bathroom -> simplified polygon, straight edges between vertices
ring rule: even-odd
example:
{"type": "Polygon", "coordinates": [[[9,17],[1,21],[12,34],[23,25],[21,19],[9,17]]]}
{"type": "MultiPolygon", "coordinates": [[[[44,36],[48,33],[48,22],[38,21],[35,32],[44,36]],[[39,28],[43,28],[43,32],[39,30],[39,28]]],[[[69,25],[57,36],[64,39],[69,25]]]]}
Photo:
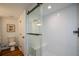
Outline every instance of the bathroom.
{"type": "MultiPolygon", "coordinates": [[[[8,10],[3,14],[0,13],[1,14],[0,19],[0,43],[1,47],[0,45],[0,50],[4,50],[5,49],[10,48],[10,51],[14,51],[16,46],[17,47],[18,47],[21,52],[25,55],[23,56],[75,56],[79,55],[79,48],[78,44],[79,46],[78,35],[78,29],[79,22],[78,24],[79,19],[78,21],[79,16],[78,18],[79,12],[78,14],[79,8],[78,9],[79,5],[79,4],[73,4],[65,3],[67,4],[61,3],[63,4],[59,3],[45,3],[47,4],[41,3],[26,4],[28,3],[24,4],[23,3],[23,7],[22,4],[19,4],[19,6],[17,4],[15,4],[16,5],[18,6],[18,8],[15,6],[16,7],[13,11],[13,8],[10,3],[9,5],[8,3],[9,9],[11,6],[12,8],[8,11],[8,10]],[[11,13],[7,13],[9,12],[11,11],[11,13]],[[28,6],[26,5],[29,5],[29,9],[28,6]],[[24,10],[23,8],[24,5],[24,10]],[[22,9],[21,7],[22,5],[22,9]],[[27,6],[27,9],[26,7],[27,6]]],[[[8,4],[3,4],[5,5],[3,6],[7,5],[8,4]]],[[[1,8],[0,11],[2,11],[1,8]]],[[[14,6],[14,3],[13,5],[14,6]]]]}

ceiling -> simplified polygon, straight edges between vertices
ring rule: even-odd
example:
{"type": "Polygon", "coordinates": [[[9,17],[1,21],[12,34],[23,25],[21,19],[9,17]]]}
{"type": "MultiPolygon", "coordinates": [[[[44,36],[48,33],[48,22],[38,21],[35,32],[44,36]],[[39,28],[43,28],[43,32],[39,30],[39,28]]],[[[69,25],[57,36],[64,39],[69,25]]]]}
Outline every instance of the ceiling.
{"type": "Polygon", "coordinates": [[[24,9],[28,10],[29,8],[30,7],[35,4],[31,3],[0,3],[0,17],[3,16],[1,17],[8,16],[16,16],[16,17],[20,15],[23,11],[24,9]]]}

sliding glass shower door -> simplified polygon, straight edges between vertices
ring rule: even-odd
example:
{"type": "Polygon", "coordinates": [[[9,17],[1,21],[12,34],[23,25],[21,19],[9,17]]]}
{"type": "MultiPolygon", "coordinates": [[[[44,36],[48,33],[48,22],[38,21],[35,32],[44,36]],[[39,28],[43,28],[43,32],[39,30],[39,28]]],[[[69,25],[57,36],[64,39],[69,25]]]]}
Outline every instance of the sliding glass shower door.
{"type": "Polygon", "coordinates": [[[28,55],[31,56],[40,56],[41,54],[41,46],[42,42],[41,44],[42,36],[42,30],[41,32],[42,23],[41,10],[41,6],[38,7],[34,10],[28,15],[27,14],[28,17],[27,24],[28,22],[27,26],[28,28],[27,29],[28,43],[28,55]]]}

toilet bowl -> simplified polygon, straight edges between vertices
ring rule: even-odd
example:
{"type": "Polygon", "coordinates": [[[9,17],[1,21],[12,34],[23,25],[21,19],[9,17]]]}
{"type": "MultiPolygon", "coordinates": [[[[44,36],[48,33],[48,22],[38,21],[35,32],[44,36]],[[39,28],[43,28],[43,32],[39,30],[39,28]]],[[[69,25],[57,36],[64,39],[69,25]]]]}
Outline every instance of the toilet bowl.
{"type": "Polygon", "coordinates": [[[9,43],[10,51],[14,51],[15,49],[16,44],[15,39],[15,37],[10,37],[9,39],[9,43]]]}
{"type": "Polygon", "coordinates": [[[10,51],[14,51],[15,50],[16,42],[11,42],[10,44],[9,42],[10,50],[10,51]]]}

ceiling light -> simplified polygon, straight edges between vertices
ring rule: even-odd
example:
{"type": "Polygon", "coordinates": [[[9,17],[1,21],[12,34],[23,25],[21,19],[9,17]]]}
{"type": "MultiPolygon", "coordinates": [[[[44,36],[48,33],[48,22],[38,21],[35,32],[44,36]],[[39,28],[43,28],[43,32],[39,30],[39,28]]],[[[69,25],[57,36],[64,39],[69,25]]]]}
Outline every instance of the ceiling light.
{"type": "Polygon", "coordinates": [[[53,8],[49,5],[48,8],[49,9],[53,8]]]}

